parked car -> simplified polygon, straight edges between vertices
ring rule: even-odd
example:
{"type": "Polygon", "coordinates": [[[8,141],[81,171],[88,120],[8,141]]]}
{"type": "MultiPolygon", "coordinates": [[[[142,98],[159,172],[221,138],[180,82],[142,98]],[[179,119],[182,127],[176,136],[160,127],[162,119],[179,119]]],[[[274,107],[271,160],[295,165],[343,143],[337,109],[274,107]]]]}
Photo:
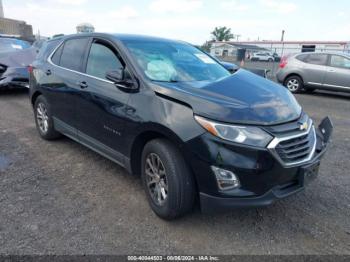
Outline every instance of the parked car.
{"type": "Polygon", "coordinates": [[[211,58],[220,64],[227,70],[231,73],[235,73],[238,69],[239,71],[239,66],[236,65],[236,64],[224,61],[221,60],[214,56],[213,56],[210,54],[202,50],[200,50],[206,53],[204,54],[206,54],[211,58]]]}
{"type": "MultiPolygon", "coordinates": [[[[233,63],[228,62],[220,60],[214,56],[209,55],[211,54],[205,53],[212,58],[220,64],[231,73],[234,73],[240,69],[240,67],[233,63]]],[[[270,70],[265,69],[253,68],[244,68],[247,70],[253,73],[262,77],[267,78],[267,75],[270,70]]]]}
{"type": "Polygon", "coordinates": [[[271,62],[275,61],[275,58],[271,53],[267,52],[257,52],[259,53],[254,53],[251,58],[251,61],[262,61],[271,62]]]}
{"type": "Polygon", "coordinates": [[[316,89],[346,92],[350,92],[350,56],[346,54],[324,53],[304,53],[287,56],[282,59],[276,76],[279,82],[286,86],[291,92],[296,93],[304,91],[311,92],[316,89]]]}
{"type": "Polygon", "coordinates": [[[307,184],[317,176],[320,160],[326,150],[332,130],[331,120],[325,117],[318,129],[289,91],[281,86],[243,69],[231,74],[209,56],[187,43],[152,37],[130,35],[93,33],[67,36],[57,42],[49,41],[45,52],[35,61],[30,69],[30,97],[38,133],[43,139],[52,140],[63,134],[84,145],[124,167],[131,173],[141,176],[148,201],[154,212],[163,219],[173,219],[189,212],[198,197],[202,211],[209,212],[234,208],[264,206],[303,190],[307,184]]]}
{"type": "Polygon", "coordinates": [[[274,61],[276,62],[280,62],[281,61],[281,57],[276,53],[273,53],[272,57],[273,56],[274,57],[274,61]]]}
{"type": "Polygon", "coordinates": [[[28,88],[29,74],[27,68],[29,64],[33,61],[36,55],[36,50],[31,47],[30,43],[25,41],[13,38],[0,38],[0,90],[7,88],[28,88]]]}

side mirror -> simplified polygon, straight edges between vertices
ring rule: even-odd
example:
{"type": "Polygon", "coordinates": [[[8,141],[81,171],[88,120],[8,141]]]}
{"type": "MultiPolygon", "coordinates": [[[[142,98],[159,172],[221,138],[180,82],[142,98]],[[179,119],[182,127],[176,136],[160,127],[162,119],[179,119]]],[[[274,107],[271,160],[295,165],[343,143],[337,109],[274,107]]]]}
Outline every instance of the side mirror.
{"type": "Polygon", "coordinates": [[[131,77],[128,71],[123,68],[118,68],[120,69],[108,71],[106,74],[106,79],[107,79],[113,82],[118,88],[127,92],[132,92],[138,90],[138,87],[131,77]]]}
{"type": "Polygon", "coordinates": [[[110,71],[109,70],[106,74],[106,78],[111,81],[115,83],[119,83],[123,82],[125,76],[124,69],[122,68],[119,69],[110,71]]]}

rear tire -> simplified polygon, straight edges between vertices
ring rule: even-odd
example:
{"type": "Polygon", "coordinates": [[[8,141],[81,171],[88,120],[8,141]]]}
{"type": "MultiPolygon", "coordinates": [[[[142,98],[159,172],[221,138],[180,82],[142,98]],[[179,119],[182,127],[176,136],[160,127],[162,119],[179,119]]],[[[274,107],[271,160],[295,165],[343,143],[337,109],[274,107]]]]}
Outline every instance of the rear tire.
{"type": "Polygon", "coordinates": [[[298,93],[302,91],[304,86],[303,81],[300,76],[295,75],[293,75],[289,77],[284,81],[284,86],[287,87],[288,90],[293,93],[298,93]]]}
{"type": "Polygon", "coordinates": [[[142,155],[142,180],[149,204],[154,212],[160,217],[167,220],[175,219],[188,213],[194,207],[195,193],[195,189],[193,177],[181,153],[172,143],[165,139],[156,139],[147,143],[144,148],[142,155]]]}
{"type": "Polygon", "coordinates": [[[46,140],[53,140],[58,138],[62,135],[61,134],[55,130],[49,104],[44,96],[40,95],[35,101],[34,106],[34,113],[36,126],[40,137],[46,140]]]}

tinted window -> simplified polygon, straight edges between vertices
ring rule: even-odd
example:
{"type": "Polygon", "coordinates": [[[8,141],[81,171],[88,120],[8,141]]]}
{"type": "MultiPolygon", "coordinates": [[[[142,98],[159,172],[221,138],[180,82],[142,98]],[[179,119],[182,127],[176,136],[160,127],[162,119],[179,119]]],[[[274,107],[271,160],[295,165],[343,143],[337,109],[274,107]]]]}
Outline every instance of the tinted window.
{"type": "Polygon", "coordinates": [[[81,66],[83,61],[85,49],[89,40],[88,38],[81,38],[79,39],[73,39],[66,41],[64,45],[63,50],[60,61],[60,66],[73,70],[77,71],[81,71],[81,66]]]}
{"type": "Polygon", "coordinates": [[[333,55],[331,58],[331,60],[330,65],[334,67],[337,67],[350,69],[350,59],[346,58],[342,56],[333,55]]]}
{"type": "Polygon", "coordinates": [[[99,43],[93,43],[91,47],[89,55],[87,64],[86,73],[93,76],[101,78],[105,78],[107,72],[113,70],[124,67],[120,61],[117,56],[113,51],[112,49],[103,44],[99,43]]]}
{"type": "Polygon", "coordinates": [[[296,60],[297,59],[304,62],[306,61],[309,55],[307,54],[304,54],[296,56],[296,60]]]}
{"type": "Polygon", "coordinates": [[[318,65],[326,65],[328,56],[327,54],[309,54],[306,60],[304,61],[307,63],[318,65]]]}
{"type": "Polygon", "coordinates": [[[42,60],[46,60],[53,51],[57,45],[59,41],[57,40],[55,41],[47,41],[43,42],[38,54],[37,59],[42,60]]]}
{"type": "Polygon", "coordinates": [[[55,52],[51,59],[51,60],[54,64],[58,65],[60,64],[60,60],[63,48],[64,45],[61,45],[55,52]]]}

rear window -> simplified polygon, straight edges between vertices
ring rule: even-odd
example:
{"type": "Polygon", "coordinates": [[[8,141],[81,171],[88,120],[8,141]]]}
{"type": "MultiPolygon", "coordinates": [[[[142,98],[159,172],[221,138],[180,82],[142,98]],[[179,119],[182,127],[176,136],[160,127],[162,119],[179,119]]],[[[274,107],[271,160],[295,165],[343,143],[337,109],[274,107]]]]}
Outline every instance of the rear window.
{"type": "Polygon", "coordinates": [[[56,40],[54,41],[47,41],[43,42],[38,54],[37,57],[38,60],[46,60],[56,47],[58,45],[59,41],[60,40],[56,40]]]}
{"type": "Polygon", "coordinates": [[[303,61],[310,64],[321,65],[326,65],[327,63],[328,55],[326,54],[309,54],[305,60],[303,61]]]}
{"type": "Polygon", "coordinates": [[[85,51],[89,40],[89,38],[81,38],[77,39],[73,39],[67,40],[64,44],[61,56],[59,65],[68,69],[74,70],[77,71],[82,71],[81,69],[85,51]]]}
{"type": "Polygon", "coordinates": [[[307,54],[303,54],[296,56],[296,59],[300,61],[305,62],[307,59],[309,55],[307,54]]]}
{"type": "Polygon", "coordinates": [[[0,52],[9,52],[21,50],[31,47],[31,45],[29,42],[17,39],[7,38],[0,38],[0,52]]]}
{"type": "Polygon", "coordinates": [[[61,45],[55,52],[51,59],[54,64],[58,65],[60,64],[60,60],[63,48],[64,45],[61,45]]]}

